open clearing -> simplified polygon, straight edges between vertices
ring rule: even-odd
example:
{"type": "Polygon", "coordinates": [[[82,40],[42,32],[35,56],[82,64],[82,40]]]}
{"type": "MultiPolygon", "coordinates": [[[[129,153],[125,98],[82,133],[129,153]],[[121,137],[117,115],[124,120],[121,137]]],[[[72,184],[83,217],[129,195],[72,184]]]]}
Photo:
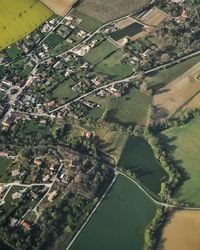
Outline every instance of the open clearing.
{"type": "Polygon", "coordinates": [[[73,5],[76,1],[77,0],[39,0],[42,2],[50,9],[57,14],[61,16],[63,16],[67,14],[72,7],[73,5]]]}
{"type": "Polygon", "coordinates": [[[131,64],[127,64],[127,63],[122,64],[121,61],[123,54],[118,50],[117,50],[97,65],[94,70],[99,73],[112,76],[118,79],[124,78],[130,76],[132,73],[133,75],[133,67],[131,64]]]}
{"type": "Polygon", "coordinates": [[[118,122],[126,126],[132,125],[135,124],[145,125],[147,120],[148,108],[150,104],[151,106],[152,97],[144,94],[135,88],[132,88],[129,92],[129,93],[124,96],[118,98],[113,96],[109,96],[102,98],[101,98],[94,96],[89,96],[85,99],[95,102],[101,105],[101,108],[108,109],[107,119],[111,122],[118,122]]]}
{"type": "Polygon", "coordinates": [[[153,8],[151,9],[140,17],[140,20],[145,24],[152,26],[158,26],[160,23],[168,18],[168,15],[156,8],[153,8]]]}
{"type": "Polygon", "coordinates": [[[148,0],[108,0],[100,0],[102,1],[96,0],[83,0],[78,7],[79,10],[95,18],[104,22],[110,21],[115,19],[121,16],[125,16],[127,14],[131,14],[139,10],[140,10],[148,4],[151,2],[148,0]]]}
{"type": "Polygon", "coordinates": [[[132,183],[124,177],[119,176],[115,184],[102,202],[93,216],[72,247],[71,250],[87,250],[91,249],[96,250],[128,250],[133,249],[138,250],[142,250],[144,242],[144,232],[146,227],[150,222],[155,214],[156,208],[154,204],[147,198],[141,190],[140,190],[132,183]]]}
{"type": "Polygon", "coordinates": [[[38,0],[0,0],[0,34],[1,32],[0,41],[0,50],[17,41],[21,39],[30,33],[40,25],[52,15],[52,12],[38,0]]]}
{"type": "Polygon", "coordinates": [[[128,169],[136,175],[136,178],[150,190],[157,195],[160,191],[161,183],[162,182],[167,179],[167,174],[164,170],[159,164],[154,157],[153,153],[150,147],[146,141],[143,138],[139,137],[130,136],[127,141],[122,153],[121,157],[118,163],[119,166],[128,169]]]}
{"type": "Polygon", "coordinates": [[[101,44],[94,48],[89,51],[84,57],[87,61],[95,65],[101,62],[105,58],[112,53],[117,50],[117,47],[112,44],[112,43],[107,40],[106,40],[101,43],[101,44]]]}
{"type": "Polygon", "coordinates": [[[199,149],[200,147],[200,135],[199,131],[200,127],[200,120],[193,120],[188,124],[182,127],[179,127],[167,130],[162,133],[162,137],[163,137],[162,141],[166,146],[167,151],[170,157],[173,159],[175,166],[179,167],[182,171],[183,179],[185,179],[184,183],[181,186],[177,191],[174,196],[174,198],[181,202],[182,201],[196,205],[200,205],[200,163],[199,165],[200,159],[199,149]]]}
{"type": "Polygon", "coordinates": [[[198,211],[179,211],[175,213],[174,213],[169,220],[169,221],[164,229],[160,243],[158,249],[161,250],[199,250],[200,248],[200,212],[198,211]]]}
{"type": "Polygon", "coordinates": [[[187,71],[181,76],[174,80],[164,87],[159,90],[153,97],[153,105],[155,108],[155,119],[158,120],[168,118],[175,114],[177,110],[181,108],[196,95],[199,93],[200,89],[200,80],[196,79],[200,71],[200,63],[197,63],[197,64],[187,71]]]}
{"type": "Polygon", "coordinates": [[[2,176],[5,171],[8,167],[11,162],[12,161],[6,158],[0,158],[0,178],[2,176]]]}

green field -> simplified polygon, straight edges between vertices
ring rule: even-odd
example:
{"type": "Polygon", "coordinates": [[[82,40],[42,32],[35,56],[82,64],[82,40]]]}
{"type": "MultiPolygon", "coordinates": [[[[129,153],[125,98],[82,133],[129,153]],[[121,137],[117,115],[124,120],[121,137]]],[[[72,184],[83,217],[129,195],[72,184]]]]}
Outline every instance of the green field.
{"type": "MultiPolygon", "coordinates": [[[[109,111],[107,117],[108,120],[112,122],[118,122],[126,126],[131,125],[136,123],[138,124],[145,125],[147,117],[148,110],[148,106],[151,105],[152,97],[141,93],[136,89],[132,88],[127,95],[124,96],[119,98],[112,96],[102,98],[94,97],[96,96],[91,96],[87,97],[87,100],[93,101],[101,105],[101,108],[108,109],[109,111]]],[[[92,118],[93,114],[92,112],[91,116],[92,118]]],[[[101,115],[100,111],[99,114],[101,115]]]]}
{"type": "Polygon", "coordinates": [[[131,136],[132,137],[129,137],[125,146],[122,152],[122,154],[118,164],[121,167],[128,169],[134,173],[139,181],[143,184],[150,190],[154,193],[157,194],[160,192],[161,182],[167,178],[167,174],[164,170],[155,159],[152,151],[150,147],[146,141],[143,138],[131,136]]]}
{"type": "Polygon", "coordinates": [[[62,37],[54,33],[51,33],[45,40],[44,42],[49,46],[54,48],[55,47],[59,44],[63,42],[64,40],[62,37]]]}
{"type": "Polygon", "coordinates": [[[70,79],[67,80],[59,84],[57,88],[53,91],[53,96],[57,99],[58,103],[62,102],[65,99],[72,99],[77,96],[77,93],[71,89],[70,84],[75,83],[70,79]]]}
{"type": "Polygon", "coordinates": [[[9,58],[10,57],[12,59],[14,59],[20,56],[21,54],[22,56],[22,50],[19,49],[16,44],[12,44],[14,45],[9,46],[5,51],[9,58]]]}
{"type": "Polygon", "coordinates": [[[155,91],[158,90],[166,85],[175,79],[180,76],[193,66],[200,61],[200,55],[199,55],[180,63],[175,65],[171,67],[160,71],[156,73],[152,73],[147,75],[146,78],[147,83],[155,89],[155,91]]]}
{"type": "Polygon", "coordinates": [[[11,162],[11,160],[4,158],[0,158],[0,178],[2,176],[5,171],[8,167],[11,162]]]}
{"type": "Polygon", "coordinates": [[[117,47],[113,45],[113,44],[106,40],[101,43],[101,44],[94,48],[90,50],[90,52],[85,55],[84,58],[90,63],[95,65],[101,62],[102,61],[112,53],[117,50],[117,47]]]}
{"type": "Polygon", "coordinates": [[[122,53],[118,50],[112,54],[104,60],[99,63],[95,68],[95,70],[96,72],[108,75],[115,76],[119,76],[122,78],[124,78],[131,75],[133,72],[133,66],[130,66],[132,65],[126,63],[122,64],[121,61],[122,57],[122,53]]]}
{"type": "Polygon", "coordinates": [[[70,14],[73,16],[79,18],[83,20],[78,26],[80,28],[85,30],[86,31],[91,32],[95,30],[100,27],[103,23],[100,21],[85,14],[79,11],[75,10],[70,14]]]}
{"type": "Polygon", "coordinates": [[[98,208],[95,214],[72,246],[71,250],[120,250],[142,250],[144,242],[144,232],[146,227],[150,222],[154,216],[156,208],[148,198],[132,183],[124,177],[119,176],[117,181],[98,208]]]}
{"type": "Polygon", "coordinates": [[[0,31],[1,35],[0,40],[0,50],[17,41],[29,34],[51,16],[53,13],[45,6],[38,0],[0,0],[0,31]]]}
{"type": "Polygon", "coordinates": [[[200,132],[199,134],[200,126],[200,120],[194,120],[183,127],[179,127],[167,130],[162,133],[163,137],[163,142],[167,147],[168,152],[175,162],[175,166],[179,167],[182,173],[185,178],[184,182],[175,194],[174,198],[175,198],[179,201],[185,201],[196,205],[200,205],[200,156],[199,152],[200,144],[200,132]]]}

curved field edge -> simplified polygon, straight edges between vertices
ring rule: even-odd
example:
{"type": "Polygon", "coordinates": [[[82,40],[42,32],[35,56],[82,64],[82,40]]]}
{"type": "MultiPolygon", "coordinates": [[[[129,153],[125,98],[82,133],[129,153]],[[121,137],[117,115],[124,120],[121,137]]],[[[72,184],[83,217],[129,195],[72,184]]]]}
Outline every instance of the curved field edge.
{"type": "Polygon", "coordinates": [[[0,10],[0,30],[1,34],[0,41],[0,50],[4,49],[11,44],[25,37],[42,24],[46,20],[50,18],[54,13],[50,10],[42,3],[38,0],[28,0],[30,1],[20,0],[17,1],[13,0],[0,0],[1,9],[0,10]]]}

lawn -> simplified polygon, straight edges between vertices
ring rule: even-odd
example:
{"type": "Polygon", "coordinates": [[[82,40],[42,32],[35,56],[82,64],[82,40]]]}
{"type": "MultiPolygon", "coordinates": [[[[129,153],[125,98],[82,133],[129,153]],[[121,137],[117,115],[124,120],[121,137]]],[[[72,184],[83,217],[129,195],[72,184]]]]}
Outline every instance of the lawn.
{"type": "Polygon", "coordinates": [[[200,159],[199,149],[200,147],[200,135],[199,131],[200,127],[200,120],[194,120],[183,127],[179,127],[167,130],[162,133],[163,143],[165,144],[170,157],[174,160],[174,164],[180,169],[185,180],[181,186],[177,191],[173,197],[179,201],[185,201],[196,205],[200,205],[200,163],[199,165],[200,159]]]}
{"type": "Polygon", "coordinates": [[[72,99],[77,96],[77,93],[76,92],[72,90],[70,86],[74,83],[71,79],[69,79],[59,84],[55,90],[53,91],[53,95],[56,99],[57,98],[58,103],[62,102],[65,99],[72,99]]]}
{"type": "Polygon", "coordinates": [[[152,101],[152,97],[141,93],[135,88],[132,88],[127,95],[124,96],[119,98],[112,96],[101,98],[93,96],[90,96],[86,98],[86,99],[97,103],[101,105],[101,108],[108,109],[108,113],[107,118],[110,122],[118,122],[126,126],[137,124],[145,125],[147,118],[148,108],[152,101]]]}
{"type": "Polygon", "coordinates": [[[132,65],[126,63],[122,64],[121,61],[122,57],[122,53],[118,50],[112,54],[108,57],[106,58],[102,61],[95,67],[95,71],[102,74],[114,76],[122,78],[124,78],[133,74],[133,66],[130,66],[132,65]]]}
{"type": "Polygon", "coordinates": [[[141,190],[140,190],[132,183],[124,177],[119,176],[116,182],[91,219],[80,235],[72,246],[70,250],[87,250],[91,249],[96,250],[128,250],[132,249],[139,250],[143,250],[144,238],[144,232],[146,227],[150,222],[154,216],[156,209],[155,205],[147,198],[141,190]]]}
{"type": "Polygon", "coordinates": [[[123,150],[122,153],[121,157],[118,163],[118,166],[123,168],[128,169],[135,174],[138,180],[143,184],[151,191],[156,194],[160,193],[161,182],[167,178],[167,174],[164,170],[159,164],[154,157],[153,153],[150,147],[146,141],[143,138],[139,137],[130,136],[127,141],[123,150]]]}
{"type": "Polygon", "coordinates": [[[20,56],[21,54],[22,56],[22,50],[19,49],[16,44],[14,44],[10,46],[5,50],[5,53],[12,59],[14,59],[20,56]]]}
{"type": "Polygon", "coordinates": [[[44,43],[45,43],[49,46],[54,48],[55,47],[64,41],[64,39],[60,36],[54,33],[52,33],[45,39],[44,43]]]}
{"type": "Polygon", "coordinates": [[[1,177],[10,164],[11,162],[12,161],[6,158],[0,158],[0,177],[1,177]]]}
{"type": "Polygon", "coordinates": [[[0,42],[0,50],[17,41],[26,36],[30,33],[40,25],[52,15],[52,12],[38,0],[0,0],[0,31],[1,35],[0,42]]]}
{"type": "Polygon", "coordinates": [[[111,54],[118,49],[117,48],[116,46],[115,46],[107,40],[106,40],[101,43],[101,44],[94,48],[90,50],[90,52],[85,55],[84,58],[89,62],[92,64],[96,65],[102,61],[111,54]]]}
{"type": "Polygon", "coordinates": [[[80,28],[86,30],[86,31],[91,32],[95,30],[100,27],[103,23],[100,21],[85,14],[77,10],[75,10],[70,14],[73,16],[79,18],[83,20],[78,26],[80,28]]]}

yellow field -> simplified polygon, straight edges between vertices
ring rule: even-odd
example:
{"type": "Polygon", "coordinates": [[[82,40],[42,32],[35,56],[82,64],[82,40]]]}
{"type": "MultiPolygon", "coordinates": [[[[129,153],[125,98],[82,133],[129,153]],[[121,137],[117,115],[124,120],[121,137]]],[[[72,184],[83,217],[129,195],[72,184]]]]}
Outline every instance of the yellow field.
{"type": "Polygon", "coordinates": [[[172,215],[165,227],[163,231],[162,237],[159,245],[158,250],[199,250],[200,248],[200,212],[198,211],[178,211],[172,215]]]}
{"type": "Polygon", "coordinates": [[[21,39],[30,33],[53,14],[47,7],[38,0],[0,0],[0,50],[8,46],[14,42],[21,39]]]}

